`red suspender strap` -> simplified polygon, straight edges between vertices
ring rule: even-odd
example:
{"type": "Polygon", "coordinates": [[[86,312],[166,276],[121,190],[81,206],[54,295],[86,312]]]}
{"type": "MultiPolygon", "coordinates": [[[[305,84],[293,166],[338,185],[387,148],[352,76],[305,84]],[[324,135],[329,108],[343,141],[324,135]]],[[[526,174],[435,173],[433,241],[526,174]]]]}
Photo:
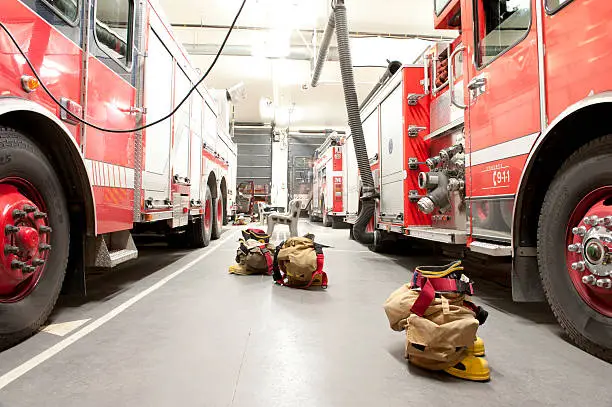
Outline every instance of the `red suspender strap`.
{"type": "Polygon", "coordinates": [[[327,287],[327,276],[325,272],[323,270],[324,260],[324,256],[322,252],[316,254],[317,268],[313,273],[310,282],[305,286],[299,288],[309,288],[313,283],[316,276],[321,275],[322,277],[322,287],[325,288],[327,287]]]}
{"type": "Polygon", "coordinates": [[[262,248],[261,251],[266,261],[267,267],[267,274],[272,276],[274,267],[274,262],[270,252],[267,248],[262,248]]]}
{"type": "Polygon", "coordinates": [[[421,280],[421,290],[416,300],[411,309],[411,312],[421,317],[422,317],[427,309],[431,304],[435,297],[435,290],[434,288],[428,279],[421,280]],[[424,285],[422,283],[424,280],[424,285]]]}
{"type": "Polygon", "coordinates": [[[419,273],[416,277],[416,282],[415,286],[420,287],[424,284],[425,280],[429,281],[432,286],[436,292],[455,292],[464,294],[473,295],[473,287],[471,283],[466,283],[460,280],[449,278],[433,278],[428,280],[419,273]]]}

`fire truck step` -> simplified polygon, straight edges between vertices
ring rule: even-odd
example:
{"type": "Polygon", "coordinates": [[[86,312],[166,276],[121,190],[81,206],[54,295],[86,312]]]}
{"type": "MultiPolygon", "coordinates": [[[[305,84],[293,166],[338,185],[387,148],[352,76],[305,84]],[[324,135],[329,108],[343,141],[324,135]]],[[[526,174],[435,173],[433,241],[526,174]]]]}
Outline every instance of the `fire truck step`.
{"type": "Polygon", "coordinates": [[[96,268],[112,268],[127,261],[138,258],[138,250],[134,242],[130,230],[126,231],[120,231],[88,238],[86,245],[86,259],[87,267],[96,268]]]}
{"type": "Polygon", "coordinates": [[[136,259],[138,256],[138,250],[132,249],[120,249],[122,250],[117,250],[109,252],[110,256],[111,267],[114,267],[129,260],[136,259]]]}
{"type": "Polygon", "coordinates": [[[413,237],[438,242],[452,244],[466,244],[467,240],[467,236],[466,232],[460,230],[429,227],[415,227],[417,226],[407,228],[409,235],[413,237]]]}
{"type": "Polygon", "coordinates": [[[497,244],[479,241],[474,241],[469,246],[471,251],[491,256],[502,257],[507,256],[511,256],[512,253],[512,249],[510,245],[497,244]]]}

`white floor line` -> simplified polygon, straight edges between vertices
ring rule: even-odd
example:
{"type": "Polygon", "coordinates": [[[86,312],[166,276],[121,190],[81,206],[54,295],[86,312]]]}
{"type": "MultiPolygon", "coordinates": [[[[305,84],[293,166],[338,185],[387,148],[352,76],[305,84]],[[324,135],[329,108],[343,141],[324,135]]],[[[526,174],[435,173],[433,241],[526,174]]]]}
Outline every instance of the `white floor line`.
{"type": "Polygon", "coordinates": [[[214,252],[219,248],[227,241],[234,237],[238,233],[234,232],[223,239],[218,241],[217,245],[210,247],[203,253],[195,259],[147,289],[141,292],[83,328],[44,351],[0,377],[0,390],[41,364],[48,360],[68,347],[105,324],[117,316],[122,313],[142,299],[154,292],[214,252]]]}

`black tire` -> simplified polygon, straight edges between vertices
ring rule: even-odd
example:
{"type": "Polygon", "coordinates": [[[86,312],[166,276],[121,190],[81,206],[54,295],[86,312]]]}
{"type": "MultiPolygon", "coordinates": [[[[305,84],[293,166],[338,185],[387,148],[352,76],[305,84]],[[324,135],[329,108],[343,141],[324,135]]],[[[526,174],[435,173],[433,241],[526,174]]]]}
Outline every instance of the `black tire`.
{"type": "Polygon", "coordinates": [[[29,295],[17,302],[11,303],[0,303],[0,350],[10,347],[35,333],[46,321],[54,307],[60,292],[65,274],[69,255],[70,223],[67,205],[62,186],[51,164],[40,149],[24,135],[17,131],[7,128],[0,128],[0,179],[11,176],[24,178],[37,190],[47,206],[48,222],[53,231],[49,239],[52,247],[43,272],[38,283],[29,295]]]}
{"type": "Polygon", "coordinates": [[[207,184],[205,192],[205,197],[203,204],[204,214],[191,222],[189,231],[191,244],[197,248],[207,247],[210,243],[212,232],[212,226],[213,222],[211,218],[210,226],[206,226],[205,218],[206,206],[211,205],[210,209],[212,214],[212,195],[209,187],[207,184]]]}
{"type": "Polygon", "coordinates": [[[213,217],[211,239],[215,240],[219,239],[222,233],[223,225],[223,202],[222,198],[218,198],[213,200],[214,201],[213,210],[213,217]]]}
{"type": "Polygon", "coordinates": [[[384,235],[382,231],[378,229],[376,229],[373,233],[374,239],[373,243],[368,246],[370,250],[377,253],[383,253],[386,247],[384,240],[384,235]]]}
{"type": "Polygon", "coordinates": [[[227,198],[225,197],[223,197],[223,221],[222,223],[224,226],[229,224],[229,219],[227,211],[227,198]]]}
{"type": "Polygon", "coordinates": [[[583,301],[573,284],[567,271],[566,256],[566,229],[573,211],[581,200],[590,192],[600,187],[612,185],[612,135],[591,142],[576,152],[565,162],[548,189],[541,211],[538,228],[538,257],[539,269],[545,294],[555,316],[572,341],[584,350],[612,363],[612,319],[597,312],[583,301]]]}
{"type": "Polygon", "coordinates": [[[353,227],[353,225],[350,225],[349,234],[349,240],[355,240],[354,232],[353,227]]]}
{"type": "Polygon", "coordinates": [[[328,213],[325,207],[325,202],[323,198],[322,203],[321,209],[322,211],[322,220],[323,226],[327,227],[331,227],[332,225],[332,217],[328,215],[328,213]]]}

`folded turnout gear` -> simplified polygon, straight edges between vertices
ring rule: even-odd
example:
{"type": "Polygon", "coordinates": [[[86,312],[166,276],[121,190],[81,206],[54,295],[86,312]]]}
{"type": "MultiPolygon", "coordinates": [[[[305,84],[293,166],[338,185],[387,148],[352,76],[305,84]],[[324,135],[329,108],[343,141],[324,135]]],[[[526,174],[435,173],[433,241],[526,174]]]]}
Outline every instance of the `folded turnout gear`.
{"type": "Polygon", "coordinates": [[[274,246],[268,243],[261,242],[253,239],[240,239],[240,245],[237,252],[235,260],[237,264],[230,266],[229,273],[242,275],[265,274],[272,275],[273,271],[273,258],[274,246]]]}
{"type": "Polygon", "coordinates": [[[405,355],[412,364],[430,370],[442,370],[454,376],[469,380],[486,381],[491,377],[487,361],[482,357],[485,353],[483,340],[477,337],[478,326],[484,323],[488,315],[486,311],[470,302],[466,297],[473,294],[473,283],[461,272],[463,268],[459,261],[441,267],[432,266],[416,267],[411,283],[404,285],[392,293],[385,303],[384,308],[392,329],[396,331],[406,331],[407,342],[405,355]]]}
{"type": "Polygon", "coordinates": [[[277,284],[295,288],[308,288],[312,286],[320,286],[327,289],[328,281],[327,274],[323,270],[324,262],[323,245],[314,242],[314,235],[307,235],[303,237],[291,237],[277,246],[274,259],[274,272],[273,277],[277,284]]]}

